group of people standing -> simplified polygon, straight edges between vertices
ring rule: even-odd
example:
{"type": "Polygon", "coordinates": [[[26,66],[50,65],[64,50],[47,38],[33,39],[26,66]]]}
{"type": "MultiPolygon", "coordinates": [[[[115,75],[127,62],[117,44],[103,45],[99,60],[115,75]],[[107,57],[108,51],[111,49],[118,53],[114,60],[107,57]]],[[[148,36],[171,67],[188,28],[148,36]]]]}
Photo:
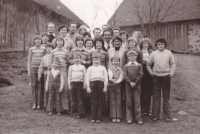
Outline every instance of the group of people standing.
{"type": "Polygon", "coordinates": [[[101,122],[103,112],[109,112],[112,122],[121,122],[123,109],[125,106],[126,120],[129,125],[135,120],[139,125],[143,125],[142,115],[150,116],[154,121],[159,120],[160,113],[161,93],[161,89],[163,96],[163,104],[164,118],[166,122],[170,122],[171,118],[170,95],[170,79],[174,74],[176,66],[173,55],[170,51],[166,49],[167,45],[165,38],[160,38],[156,40],[155,46],[156,50],[154,52],[150,39],[140,37],[134,32],[133,36],[129,37],[128,33],[117,28],[110,29],[107,24],[102,26],[102,30],[99,28],[94,28],[93,32],[94,38],[91,38],[91,34],[87,31],[87,27],[82,24],[77,31],[77,24],[73,22],[69,24],[69,28],[63,25],[58,28],[59,36],[54,35],[55,24],[50,21],[47,25],[47,31],[41,35],[35,35],[33,40],[34,46],[29,49],[28,60],[28,75],[31,76],[31,84],[33,101],[33,105],[32,109],[39,109],[44,108],[51,116],[56,111],[58,116],[65,112],[69,114],[74,118],[80,119],[86,114],[91,113],[91,122],[101,122]],[[152,111],[151,108],[151,98],[153,94],[152,111]]]}

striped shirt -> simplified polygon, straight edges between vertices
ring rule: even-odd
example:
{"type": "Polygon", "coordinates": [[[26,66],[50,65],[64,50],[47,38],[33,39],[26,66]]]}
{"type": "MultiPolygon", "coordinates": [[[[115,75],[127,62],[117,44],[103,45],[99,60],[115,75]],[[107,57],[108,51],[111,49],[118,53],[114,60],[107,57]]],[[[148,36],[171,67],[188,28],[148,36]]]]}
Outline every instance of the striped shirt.
{"type": "Polygon", "coordinates": [[[69,53],[66,49],[60,48],[62,49],[55,48],[57,49],[52,50],[50,56],[51,54],[51,63],[53,63],[53,59],[56,57],[58,57],[58,58],[60,62],[60,69],[62,69],[66,70],[68,66],[69,53]]]}
{"type": "Polygon", "coordinates": [[[44,56],[43,57],[40,64],[38,72],[38,75],[41,76],[43,74],[47,74],[48,70],[47,68],[50,67],[51,63],[50,58],[50,54],[47,54],[44,56]]]}
{"type": "Polygon", "coordinates": [[[33,67],[39,67],[40,66],[40,62],[41,62],[43,55],[44,57],[45,52],[45,48],[40,46],[39,47],[35,46],[33,48],[32,46],[29,50],[28,59],[28,71],[30,71],[30,68],[33,67]]]}

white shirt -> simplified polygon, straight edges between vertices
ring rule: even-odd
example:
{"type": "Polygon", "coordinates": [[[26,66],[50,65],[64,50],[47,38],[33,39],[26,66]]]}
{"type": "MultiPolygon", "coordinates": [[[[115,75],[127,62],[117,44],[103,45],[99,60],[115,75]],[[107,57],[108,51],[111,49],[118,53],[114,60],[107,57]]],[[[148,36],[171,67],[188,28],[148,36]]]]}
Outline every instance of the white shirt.
{"type": "Polygon", "coordinates": [[[53,67],[51,70],[51,71],[54,78],[56,77],[59,72],[58,68],[56,71],[53,67]]]}
{"type": "Polygon", "coordinates": [[[148,50],[142,50],[143,54],[143,61],[147,62],[149,58],[149,55],[148,50]]]}

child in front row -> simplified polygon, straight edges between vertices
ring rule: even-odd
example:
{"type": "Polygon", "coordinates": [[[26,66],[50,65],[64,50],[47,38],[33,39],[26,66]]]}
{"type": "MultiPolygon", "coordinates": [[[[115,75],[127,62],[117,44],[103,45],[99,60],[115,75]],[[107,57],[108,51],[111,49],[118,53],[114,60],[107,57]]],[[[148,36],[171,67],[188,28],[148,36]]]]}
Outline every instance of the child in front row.
{"type": "Polygon", "coordinates": [[[112,65],[112,67],[108,69],[109,83],[108,87],[110,102],[110,118],[112,118],[112,122],[121,122],[122,115],[122,111],[121,96],[121,82],[123,79],[123,74],[122,70],[119,66],[120,62],[120,59],[116,56],[111,59],[112,65]]]}
{"type": "Polygon", "coordinates": [[[136,51],[132,51],[132,50],[127,53],[127,58],[128,56],[129,61],[124,67],[124,77],[126,82],[125,86],[126,100],[126,119],[128,124],[131,124],[133,119],[132,114],[134,109],[134,114],[136,121],[139,125],[141,125],[143,124],[141,115],[140,98],[140,93],[141,91],[140,86],[140,82],[143,75],[142,65],[137,62],[136,59],[138,54],[136,51]],[[134,103],[134,107],[133,109],[132,106],[132,102],[134,103]]]}
{"type": "Polygon", "coordinates": [[[81,65],[81,53],[79,52],[74,52],[73,55],[73,61],[74,65],[72,65],[69,67],[68,80],[68,86],[70,91],[71,99],[71,114],[73,118],[75,118],[80,119],[83,113],[83,89],[86,89],[85,80],[86,74],[86,70],[84,65],[81,65]]]}
{"type": "Polygon", "coordinates": [[[93,54],[92,57],[93,65],[89,67],[87,71],[86,78],[87,92],[90,93],[91,93],[91,122],[93,123],[95,122],[100,123],[101,121],[102,116],[103,100],[103,92],[105,93],[107,92],[108,76],[106,68],[104,66],[100,65],[100,54],[96,53],[97,54],[93,54]]]}
{"type": "Polygon", "coordinates": [[[64,79],[63,75],[60,70],[59,67],[60,67],[60,63],[59,58],[55,57],[53,61],[53,62],[52,66],[51,71],[48,72],[47,79],[45,87],[45,91],[48,92],[49,92],[49,96],[47,105],[47,109],[46,109],[49,113],[49,115],[51,115],[53,114],[53,110],[56,109],[57,115],[61,115],[61,113],[63,110],[61,98],[61,92],[63,91],[64,87],[64,79]]]}

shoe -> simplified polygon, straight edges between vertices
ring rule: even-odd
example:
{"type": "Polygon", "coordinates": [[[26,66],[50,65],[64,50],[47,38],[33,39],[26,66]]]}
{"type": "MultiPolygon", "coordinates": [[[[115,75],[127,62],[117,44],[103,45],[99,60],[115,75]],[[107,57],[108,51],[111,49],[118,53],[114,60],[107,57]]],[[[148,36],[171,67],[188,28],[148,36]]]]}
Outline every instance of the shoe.
{"type": "Polygon", "coordinates": [[[56,114],[59,116],[62,114],[59,112],[56,114]]]}
{"type": "Polygon", "coordinates": [[[100,123],[101,121],[100,120],[96,120],[96,123],[100,123]]]}
{"type": "Polygon", "coordinates": [[[154,117],[153,116],[152,121],[156,121],[159,120],[159,117],[154,117]]]}
{"type": "Polygon", "coordinates": [[[39,105],[38,104],[37,109],[41,109],[41,106],[39,105]]]}
{"type": "Polygon", "coordinates": [[[132,122],[133,121],[129,120],[128,119],[127,124],[132,124],[132,122]]]}
{"type": "Polygon", "coordinates": [[[32,108],[34,110],[37,108],[35,103],[32,108]]]}
{"type": "Polygon", "coordinates": [[[166,122],[170,122],[172,120],[170,118],[166,118],[165,121],[166,122]]]}
{"type": "Polygon", "coordinates": [[[119,119],[117,119],[117,123],[120,123],[122,121],[119,119]]]}
{"type": "Polygon", "coordinates": [[[142,125],[143,125],[143,122],[142,121],[138,121],[137,124],[142,125]]]}
{"type": "Polygon", "coordinates": [[[91,120],[91,123],[95,123],[95,120],[91,120]]]}
{"type": "Polygon", "coordinates": [[[51,115],[54,113],[50,112],[47,114],[51,115]]]}
{"type": "Polygon", "coordinates": [[[76,118],[79,119],[82,117],[79,115],[78,114],[76,118]]]}
{"type": "Polygon", "coordinates": [[[116,121],[116,119],[113,118],[112,121],[114,124],[116,121]]]}

